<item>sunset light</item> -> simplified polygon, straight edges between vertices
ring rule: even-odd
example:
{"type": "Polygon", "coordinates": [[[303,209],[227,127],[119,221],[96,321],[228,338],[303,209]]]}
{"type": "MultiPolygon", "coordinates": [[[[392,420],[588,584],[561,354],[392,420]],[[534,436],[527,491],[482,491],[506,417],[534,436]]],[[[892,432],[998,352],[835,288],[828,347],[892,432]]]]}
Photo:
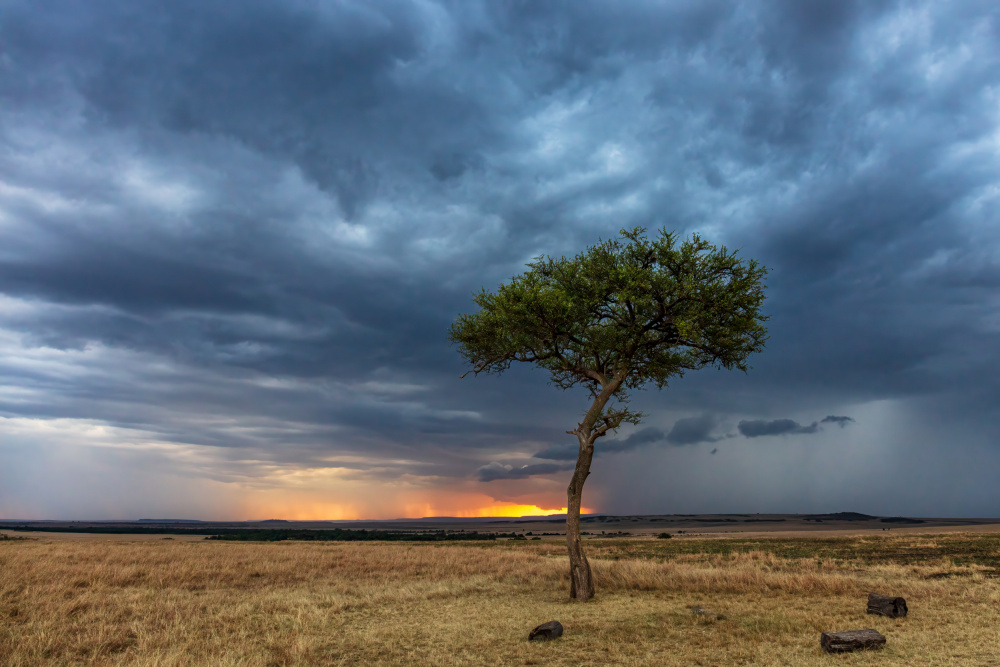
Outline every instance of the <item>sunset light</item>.
{"type": "MultiPolygon", "coordinates": [[[[535,505],[527,505],[501,503],[491,506],[480,508],[468,513],[464,512],[458,512],[453,516],[464,517],[512,517],[545,516],[561,514],[566,514],[567,507],[549,509],[545,509],[535,505]]],[[[580,512],[586,514],[593,512],[589,509],[583,507],[580,512]]]]}
{"type": "MultiPolygon", "coordinates": [[[[429,504],[407,506],[405,511],[399,516],[385,514],[371,515],[359,511],[355,508],[323,503],[297,505],[293,503],[277,503],[268,507],[260,506],[248,514],[248,519],[272,518],[296,521],[329,521],[391,519],[397,518],[414,519],[443,516],[467,518],[494,517],[528,517],[562,515],[566,514],[568,508],[543,508],[536,505],[505,503],[498,503],[469,510],[440,510],[429,504]]],[[[594,510],[582,507],[581,514],[591,514],[594,510]]]]}
{"type": "MultiPolygon", "coordinates": [[[[279,488],[264,491],[257,490],[244,497],[242,506],[238,513],[242,520],[281,519],[292,521],[327,521],[417,519],[432,517],[478,518],[495,517],[513,518],[565,515],[567,507],[542,504],[526,504],[496,500],[486,494],[437,492],[421,498],[416,498],[405,493],[395,495],[390,491],[377,500],[359,493],[354,494],[353,502],[348,501],[345,493],[338,497],[318,490],[294,491],[279,488]]],[[[583,507],[582,514],[592,514],[597,510],[583,507]]]]}

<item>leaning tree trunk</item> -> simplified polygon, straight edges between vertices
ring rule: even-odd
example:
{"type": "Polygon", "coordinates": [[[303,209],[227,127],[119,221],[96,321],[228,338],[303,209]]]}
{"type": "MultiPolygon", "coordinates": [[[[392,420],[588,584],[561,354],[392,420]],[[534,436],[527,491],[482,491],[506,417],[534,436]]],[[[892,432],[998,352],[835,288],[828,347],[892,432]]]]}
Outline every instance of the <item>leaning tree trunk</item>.
{"type": "Polygon", "coordinates": [[[582,503],[582,492],[584,483],[589,474],[593,453],[593,443],[588,435],[578,434],[580,441],[580,449],[575,470],[567,491],[568,502],[567,509],[567,542],[569,554],[571,583],[570,592],[571,599],[584,602],[593,597],[595,592],[590,565],[583,551],[580,532],[580,514],[582,503]]]}
{"type": "Polygon", "coordinates": [[[592,598],[595,592],[592,573],[589,563],[583,552],[580,531],[580,513],[582,505],[582,492],[585,481],[589,475],[594,452],[594,442],[611,428],[618,425],[620,418],[614,423],[606,423],[599,428],[594,429],[607,403],[622,384],[625,373],[621,372],[604,385],[581,423],[572,431],[566,432],[577,436],[580,448],[573,476],[567,490],[567,543],[569,555],[571,584],[570,593],[571,599],[584,602],[592,598]]]}

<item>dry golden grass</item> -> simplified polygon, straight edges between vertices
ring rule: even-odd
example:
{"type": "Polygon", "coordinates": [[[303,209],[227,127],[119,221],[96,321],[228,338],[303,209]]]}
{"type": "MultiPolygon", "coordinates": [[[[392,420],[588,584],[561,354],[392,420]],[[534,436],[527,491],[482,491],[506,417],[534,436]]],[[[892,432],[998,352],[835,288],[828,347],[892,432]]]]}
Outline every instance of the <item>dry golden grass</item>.
{"type": "MultiPolygon", "coordinates": [[[[588,542],[599,594],[588,604],[569,603],[564,545],[554,542],[423,544],[389,543],[255,543],[155,541],[0,541],[0,665],[326,665],[331,664],[502,665],[917,665],[1000,665],[1000,582],[991,564],[938,556],[941,539],[952,539],[949,553],[962,553],[962,535],[869,538],[862,549],[847,542],[822,546],[841,555],[823,560],[799,555],[810,548],[807,542],[771,541],[766,549],[720,550],[721,540],[645,540],[588,542]],[[820,652],[820,631],[874,627],[889,638],[885,650],[834,657],[820,652]],[[865,616],[868,591],[906,596],[911,612],[905,620],[865,616]],[[555,618],[563,623],[567,635],[553,643],[528,643],[525,636],[534,625],[555,618]],[[693,614],[695,604],[724,616],[693,614]],[[843,557],[858,549],[865,558],[843,557]]],[[[975,553],[1000,560],[1000,536],[985,544],[978,536],[975,553]]]]}

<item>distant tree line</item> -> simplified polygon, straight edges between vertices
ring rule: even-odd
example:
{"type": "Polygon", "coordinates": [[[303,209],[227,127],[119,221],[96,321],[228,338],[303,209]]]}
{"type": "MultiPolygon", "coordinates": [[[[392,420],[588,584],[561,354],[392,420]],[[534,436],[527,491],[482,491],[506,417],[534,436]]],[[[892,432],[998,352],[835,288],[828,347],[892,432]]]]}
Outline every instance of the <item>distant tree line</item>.
{"type": "Polygon", "coordinates": [[[290,540],[313,541],[440,541],[495,540],[499,538],[516,538],[518,534],[443,531],[416,532],[369,530],[331,529],[325,530],[252,528],[185,528],[158,526],[125,526],[119,525],[97,526],[50,526],[4,525],[3,529],[21,531],[102,534],[153,534],[176,535],[203,535],[212,540],[251,541],[283,541],[290,540]]]}

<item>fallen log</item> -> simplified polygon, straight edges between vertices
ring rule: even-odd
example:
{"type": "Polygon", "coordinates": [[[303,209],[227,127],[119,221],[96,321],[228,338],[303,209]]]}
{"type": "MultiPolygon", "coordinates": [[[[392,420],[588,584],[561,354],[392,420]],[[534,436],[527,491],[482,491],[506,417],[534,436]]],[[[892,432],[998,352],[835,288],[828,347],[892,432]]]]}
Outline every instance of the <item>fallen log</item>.
{"type": "Polygon", "coordinates": [[[876,614],[894,618],[906,617],[908,611],[905,599],[901,597],[886,596],[874,593],[870,593],[868,597],[867,610],[867,614],[876,614]]]}
{"type": "Polygon", "coordinates": [[[887,639],[880,633],[873,629],[858,630],[835,632],[822,632],[821,637],[821,646],[824,651],[831,653],[851,652],[857,650],[882,648],[887,639]]]}

